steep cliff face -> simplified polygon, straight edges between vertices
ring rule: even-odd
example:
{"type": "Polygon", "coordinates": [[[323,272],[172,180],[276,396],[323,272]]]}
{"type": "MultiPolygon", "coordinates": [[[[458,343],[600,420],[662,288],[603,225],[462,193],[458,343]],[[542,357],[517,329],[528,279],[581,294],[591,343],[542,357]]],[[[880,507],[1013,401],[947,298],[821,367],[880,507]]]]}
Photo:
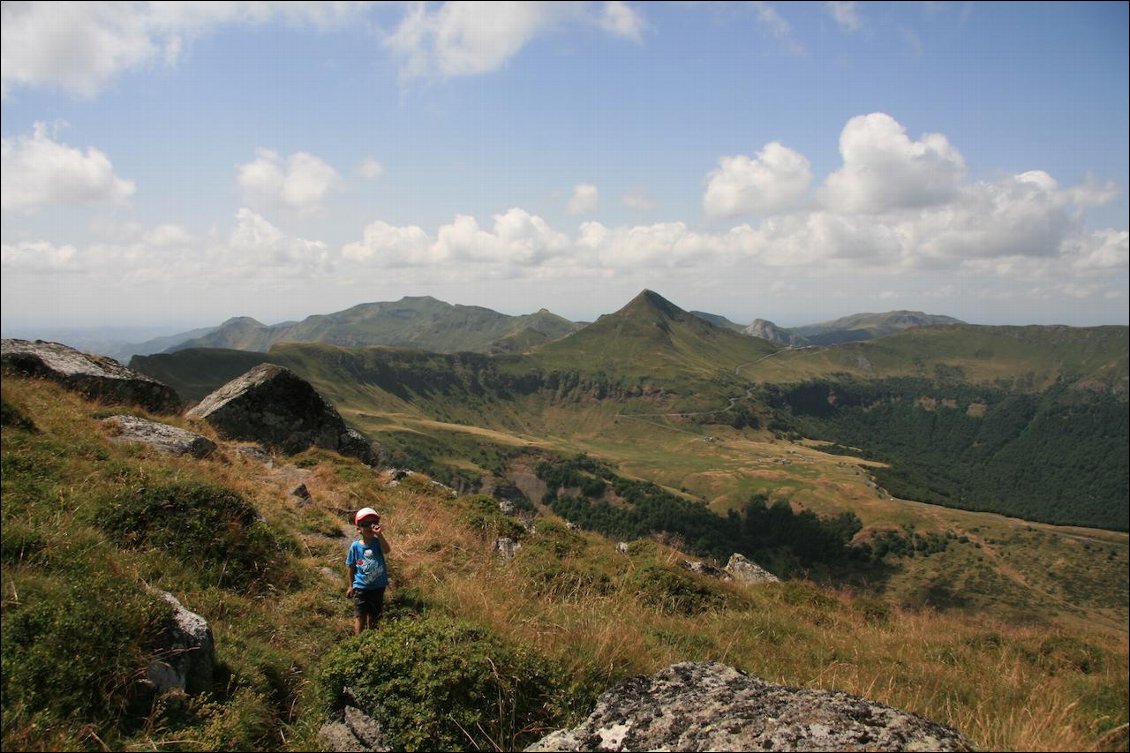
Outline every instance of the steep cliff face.
{"type": "Polygon", "coordinates": [[[554,732],[525,750],[530,751],[642,751],[657,750],[812,751],[835,750],[888,751],[972,751],[972,744],[957,731],[915,715],[844,693],[776,686],[717,662],[688,662],[670,666],[652,676],[630,678],[601,696],[594,711],[580,727],[554,732]]]}

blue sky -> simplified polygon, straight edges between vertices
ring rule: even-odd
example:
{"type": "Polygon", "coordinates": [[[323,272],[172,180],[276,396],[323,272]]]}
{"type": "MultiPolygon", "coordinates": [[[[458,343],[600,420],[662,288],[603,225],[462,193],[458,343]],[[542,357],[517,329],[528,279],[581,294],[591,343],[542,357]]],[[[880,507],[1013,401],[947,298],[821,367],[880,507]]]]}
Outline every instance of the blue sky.
{"type": "Polygon", "coordinates": [[[124,325],[199,326],[243,314],[270,323],[416,294],[520,315],[544,307],[578,321],[617,309],[645,287],[686,308],[720,313],[741,324],[763,317],[788,327],[866,311],[915,309],[987,324],[1126,324],[1128,320],[1128,5],[1124,3],[322,3],[5,4],[3,8],[2,318],[4,329],[124,325]]]}

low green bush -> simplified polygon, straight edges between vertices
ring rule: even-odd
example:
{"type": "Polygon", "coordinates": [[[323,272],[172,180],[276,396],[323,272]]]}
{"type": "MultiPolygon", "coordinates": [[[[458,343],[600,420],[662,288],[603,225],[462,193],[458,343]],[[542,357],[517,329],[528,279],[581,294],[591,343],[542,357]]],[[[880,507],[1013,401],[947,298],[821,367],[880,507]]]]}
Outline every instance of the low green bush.
{"type": "Polygon", "coordinates": [[[378,630],[367,631],[335,647],[325,657],[317,682],[323,710],[330,713],[345,706],[347,693],[384,728],[393,750],[445,750],[518,749],[555,728],[560,716],[559,674],[548,661],[526,648],[508,645],[486,629],[444,617],[427,617],[384,622],[378,630]]]}
{"type": "Polygon", "coordinates": [[[664,613],[690,616],[725,607],[726,599],[723,593],[700,578],[686,572],[658,565],[648,565],[633,572],[625,581],[626,587],[643,603],[659,609],[664,613]]]}
{"type": "Polygon", "coordinates": [[[515,540],[521,540],[526,534],[525,529],[511,517],[501,512],[498,501],[489,495],[477,494],[465,497],[460,500],[468,506],[464,518],[468,527],[480,533],[487,539],[508,538],[515,540]]]}
{"type": "Polygon", "coordinates": [[[120,546],[139,549],[159,549],[196,569],[203,585],[216,585],[227,588],[244,588],[257,583],[281,583],[292,573],[285,552],[288,547],[261,519],[254,507],[234,490],[193,481],[130,489],[98,505],[92,522],[104,531],[120,546]]]}
{"type": "Polygon", "coordinates": [[[101,728],[113,730],[123,718],[146,714],[148,707],[135,707],[147,697],[138,680],[144,676],[162,632],[172,617],[171,605],[146,593],[140,583],[98,571],[85,574],[67,573],[65,585],[24,593],[19,607],[5,607],[2,647],[2,687],[5,724],[11,712],[16,717],[43,712],[59,720],[76,718],[97,723],[101,728]]]}

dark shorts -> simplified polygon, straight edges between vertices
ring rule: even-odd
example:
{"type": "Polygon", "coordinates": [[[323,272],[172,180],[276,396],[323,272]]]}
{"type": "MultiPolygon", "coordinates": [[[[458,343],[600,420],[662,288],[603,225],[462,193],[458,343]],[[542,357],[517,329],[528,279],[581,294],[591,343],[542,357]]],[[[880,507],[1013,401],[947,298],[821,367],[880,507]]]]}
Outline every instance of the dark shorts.
{"type": "Polygon", "coordinates": [[[382,615],[385,587],[368,589],[354,589],[353,596],[355,617],[359,618],[369,615],[378,620],[382,615]]]}

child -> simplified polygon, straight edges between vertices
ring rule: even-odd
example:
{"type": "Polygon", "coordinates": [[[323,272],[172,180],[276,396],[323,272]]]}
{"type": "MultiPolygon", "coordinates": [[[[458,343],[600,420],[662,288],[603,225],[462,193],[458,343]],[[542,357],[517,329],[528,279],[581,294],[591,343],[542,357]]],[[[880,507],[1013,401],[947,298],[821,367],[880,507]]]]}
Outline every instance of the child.
{"type": "Polygon", "coordinates": [[[355,514],[355,521],[361,540],[352,542],[345,560],[349,570],[349,586],[345,595],[354,599],[354,635],[359,634],[363,629],[376,627],[382,613],[384,593],[389,581],[384,555],[390,552],[390,546],[383,534],[379,516],[372,508],[364,507],[355,514]]]}

